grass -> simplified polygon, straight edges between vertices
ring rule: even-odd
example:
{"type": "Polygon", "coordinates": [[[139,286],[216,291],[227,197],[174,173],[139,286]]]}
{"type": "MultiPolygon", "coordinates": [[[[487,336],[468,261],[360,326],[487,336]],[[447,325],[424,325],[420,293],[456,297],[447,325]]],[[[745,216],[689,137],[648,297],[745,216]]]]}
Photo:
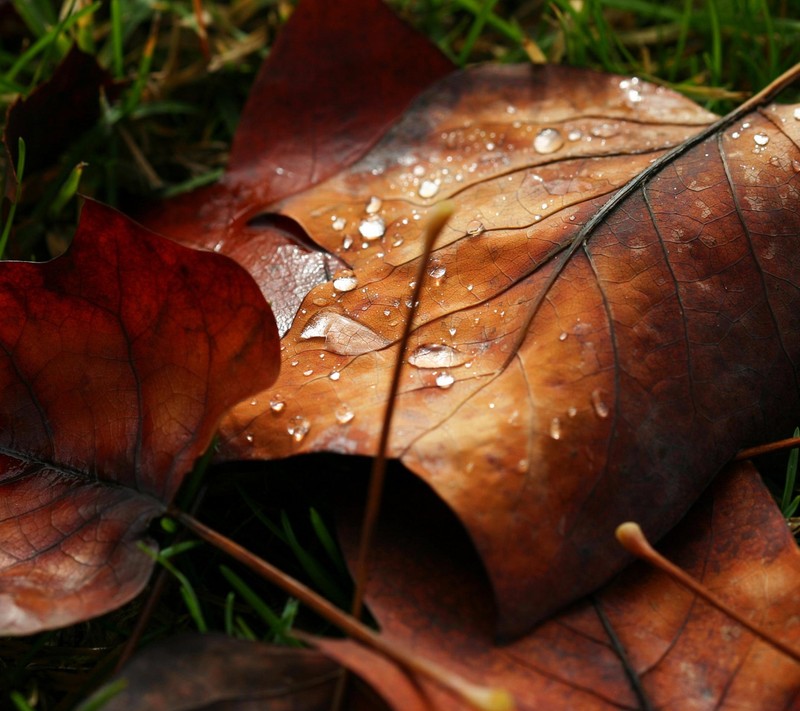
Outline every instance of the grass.
{"type": "MultiPolygon", "coordinates": [[[[99,122],[38,173],[23,170],[24,149],[19,151],[17,197],[5,207],[0,248],[18,256],[45,259],[63,249],[75,227],[78,191],[127,210],[146,200],[165,198],[219,179],[243,104],[257,70],[293,6],[285,0],[203,0],[204,15],[198,20],[191,0],[63,0],[11,0],[17,16],[9,26],[17,29],[0,37],[0,102],[4,110],[48,79],[73,44],[92,54],[120,84],[117,96],[107,98],[99,122]]],[[[756,0],[683,0],[672,4],[650,0],[553,0],[549,3],[520,0],[391,0],[397,12],[431,38],[454,63],[552,61],[642,77],[679,90],[716,112],[724,112],[800,59],[800,21],[790,16],[789,4],[756,0]]],[[[345,605],[351,592],[342,560],[326,522],[324,485],[294,486],[280,463],[271,465],[267,492],[262,471],[231,471],[198,476],[183,494],[185,508],[200,500],[200,517],[345,605]]],[[[165,591],[144,633],[144,641],[186,629],[216,629],[244,638],[293,643],[291,629],[298,620],[324,630],[292,601],[195,541],[181,540],[179,531],[155,530],[163,546],[157,561],[177,583],[165,591]]],[[[14,707],[26,710],[65,709],[87,694],[113,663],[115,653],[131,633],[144,603],[141,599],[112,614],[72,628],[18,640],[0,640],[0,688],[14,691],[14,707]]],[[[794,483],[787,485],[784,509],[795,511],[794,483]]]]}

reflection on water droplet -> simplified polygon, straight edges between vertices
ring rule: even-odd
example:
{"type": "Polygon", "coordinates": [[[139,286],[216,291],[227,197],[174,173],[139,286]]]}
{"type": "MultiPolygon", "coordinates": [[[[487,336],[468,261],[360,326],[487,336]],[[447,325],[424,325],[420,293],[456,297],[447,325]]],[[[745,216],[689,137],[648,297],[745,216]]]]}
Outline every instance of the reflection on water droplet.
{"type": "Polygon", "coordinates": [[[337,231],[343,230],[346,226],[347,222],[345,218],[341,217],[332,216],[332,228],[337,231]]]}
{"type": "Polygon", "coordinates": [[[285,402],[277,397],[270,400],[269,406],[272,411],[278,413],[282,411],[285,407],[285,402]]]}
{"type": "Polygon", "coordinates": [[[309,376],[313,374],[313,369],[308,369],[303,372],[304,377],[305,376],[309,376]]]}
{"type": "Polygon", "coordinates": [[[383,236],[385,232],[385,224],[383,219],[378,215],[372,215],[361,221],[359,225],[359,233],[367,240],[374,240],[383,236]]]}
{"type": "Polygon", "coordinates": [[[536,152],[542,154],[549,154],[554,152],[561,148],[564,142],[561,134],[557,129],[551,128],[545,128],[536,136],[533,142],[533,147],[536,152]]]}
{"type": "Polygon", "coordinates": [[[439,185],[435,182],[430,180],[424,180],[421,184],[418,190],[419,196],[423,198],[430,198],[434,196],[438,193],[439,189],[439,185]]]}
{"type": "Polygon", "coordinates": [[[759,146],[766,146],[769,142],[769,136],[763,133],[758,133],[754,135],[754,142],[759,146]]]}
{"type": "Polygon", "coordinates": [[[559,340],[561,341],[565,341],[568,337],[568,333],[566,332],[561,332],[559,336],[559,340]]]}
{"type": "Polygon", "coordinates": [[[445,276],[446,272],[446,267],[439,263],[434,262],[429,269],[428,273],[431,277],[435,279],[439,279],[445,276]]]}
{"type": "Polygon", "coordinates": [[[738,131],[734,131],[731,135],[732,139],[737,139],[740,137],[740,133],[738,131]]]}
{"type": "Polygon", "coordinates": [[[333,284],[334,287],[337,291],[346,292],[354,290],[358,284],[358,280],[352,271],[348,270],[341,270],[334,275],[333,284]]]}
{"type": "Polygon", "coordinates": [[[306,341],[313,338],[324,338],[326,350],[343,355],[359,355],[379,349],[388,345],[389,340],[381,336],[369,327],[335,311],[325,310],[315,314],[307,323],[299,336],[306,341]]]}
{"type": "Polygon", "coordinates": [[[298,443],[302,441],[308,433],[310,429],[310,422],[305,417],[298,415],[291,418],[287,423],[287,433],[298,443]]]}
{"type": "Polygon", "coordinates": [[[454,367],[462,364],[467,361],[467,356],[456,349],[450,346],[443,344],[426,344],[418,347],[408,356],[408,363],[419,368],[439,368],[454,367]]]}
{"type": "Polygon", "coordinates": [[[597,416],[603,419],[607,418],[610,412],[609,407],[604,400],[602,391],[598,389],[594,389],[591,394],[592,405],[597,416]]]}
{"type": "Polygon", "coordinates": [[[455,381],[455,378],[448,373],[444,372],[439,374],[436,378],[435,382],[438,387],[444,389],[450,388],[455,381]]]}
{"type": "Polygon", "coordinates": [[[340,379],[341,375],[339,371],[332,371],[329,375],[330,380],[337,381],[340,379]]]}
{"type": "Polygon", "coordinates": [[[561,425],[560,420],[557,416],[551,419],[550,430],[550,435],[552,439],[557,440],[561,439],[561,425]]]}
{"type": "Polygon", "coordinates": [[[254,436],[251,434],[249,433],[245,435],[245,438],[248,443],[253,443],[254,439],[254,436]]]}
{"type": "Polygon", "coordinates": [[[382,205],[382,200],[375,196],[371,196],[364,210],[369,214],[373,214],[377,213],[380,209],[382,205]]]}
{"type": "Polygon", "coordinates": [[[468,223],[466,229],[466,233],[472,235],[478,235],[482,234],[485,230],[484,225],[478,220],[473,220],[468,223]]]}
{"type": "Polygon", "coordinates": [[[346,424],[351,421],[352,421],[354,417],[354,413],[347,405],[343,404],[335,411],[335,417],[337,421],[341,424],[346,424]]]}
{"type": "Polygon", "coordinates": [[[567,137],[569,141],[573,142],[577,141],[581,139],[583,135],[581,131],[577,129],[573,129],[568,133],[567,137]]]}

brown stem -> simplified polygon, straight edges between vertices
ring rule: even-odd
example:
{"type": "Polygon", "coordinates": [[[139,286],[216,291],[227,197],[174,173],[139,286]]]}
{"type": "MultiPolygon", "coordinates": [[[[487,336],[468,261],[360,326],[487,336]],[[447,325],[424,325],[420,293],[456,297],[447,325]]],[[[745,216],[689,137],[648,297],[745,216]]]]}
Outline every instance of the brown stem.
{"type": "Polygon", "coordinates": [[[368,557],[381,503],[384,484],[388,445],[392,421],[395,409],[405,351],[409,340],[418,306],[427,266],[435,241],[454,211],[454,204],[450,201],[443,201],[434,205],[423,229],[423,248],[411,297],[411,303],[399,344],[399,349],[392,376],[376,456],[373,462],[364,516],[359,541],[358,556],[355,571],[355,587],[351,612],[354,618],[361,618],[368,573],[368,557]]]}
{"type": "Polygon", "coordinates": [[[671,578],[741,625],[753,634],[796,661],[800,662],[800,652],[772,635],[744,617],[700,583],[661,555],[649,543],[638,524],[634,522],[627,522],[620,525],[616,531],[616,537],[623,547],[635,556],[646,561],[666,574],[671,578]]]}
{"type": "Polygon", "coordinates": [[[800,447],[800,437],[793,437],[777,441],[740,450],[734,458],[734,461],[741,461],[750,459],[757,456],[778,451],[800,447]]]}
{"type": "Polygon", "coordinates": [[[170,508],[168,514],[179,521],[196,535],[229,555],[255,572],[260,576],[278,586],[351,637],[379,652],[409,670],[436,682],[481,711],[512,711],[516,706],[510,694],[504,689],[476,685],[445,668],[386,638],[339,609],[305,585],[221,534],[206,526],[187,514],[177,509],[170,508]]]}

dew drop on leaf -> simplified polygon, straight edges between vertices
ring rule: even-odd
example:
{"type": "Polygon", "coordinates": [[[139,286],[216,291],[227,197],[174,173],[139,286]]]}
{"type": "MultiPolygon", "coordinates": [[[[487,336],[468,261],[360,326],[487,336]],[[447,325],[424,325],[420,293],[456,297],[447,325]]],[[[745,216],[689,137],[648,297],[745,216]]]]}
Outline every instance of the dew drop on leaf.
{"type": "Polygon", "coordinates": [[[377,213],[380,209],[382,205],[382,200],[375,196],[371,196],[365,208],[366,212],[371,215],[377,213]]]}
{"type": "Polygon", "coordinates": [[[418,190],[419,196],[423,198],[430,198],[434,196],[438,193],[439,189],[439,185],[435,182],[430,180],[424,180],[421,184],[418,190]]]}
{"type": "Polygon", "coordinates": [[[439,374],[436,378],[435,382],[438,387],[444,389],[450,388],[453,384],[455,382],[455,378],[450,374],[445,372],[439,374]]]}
{"type": "Polygon", "coordinates": [[[439,263],[433,263],[428,272],[429,276],[435,279],[439,279],[445,276],[446,272],[446,267],[439,263]]]}
{"type": "Polygon", "coordinates": [[[550,429],[549,433],[552,439],[557,440],[561,439],[561,425],[559,417],[553,417],[550,424],[550,429]]]}
{"type": "Polygon", "coordinates": [[[346,424],[350,422],[354,418],[355,414],[348,406],[343,404],[335,410],[335,417],[338,423],[342,424],[346,424]]]}
{"type": "Polygon", "coordinates": [[[276,413],[282,412],[285,407],[285,402],[279,398],[274,398],[270,400],[269,405],[270,409],[276,413]]]}
{"type": "Polygon", "coordinates": [[[329,351],[342,355],[359,355],[383,348],[390,342],[364,324],[360,323],[345,315],[333,310],[323,310],[314,315],[303,328],[300,335],[300,339],[307,340],[318,338],[325,338],[325,348],[329,351]]]}
{"type": "Polygon", "coordinates": [[[542,154],[549,154],[555,152],[563,146],[564,140],[559,130],[552,128],[545,128],[536,136],[533,142],[533,147],[536,152],[542,154]]]}
{"type": "Polygon", "coordinates": [[[308,433],[310,429],[310,423],[306,418],[298,414],[290,419],[287,424],[287,433],[298,443],[302,441],[308,433]]]}
{"type": "Polygon", "coordinates": [[[594,389],[591,394],[592,405],[597,416],[603,419],[607,418],[610,412],[609,407],[604,400],[602,391],[598,389],[594,389]]]}
{"type": "Polygon", "coordinates": [[[408,357],[408,363],[419,368],[439,368],[454,367],[462,364],[467,361],[467,356],[456,349],[445,344],[425,344],[416,348],[408,357]]]}
{"type": "Polygon", "coordinates": [[[374,240],[383,236],[385,232],[385,224],[383,219],[377,215],[371,215],[371,216],[361,221],[359,225],[359,233],[367,240],[374,240]]]}
{"type": "Polygon", "coordinates": [[[358,286],[358,281],[354,273],[349,270],[343,270],[338,272],[334,275],[333,284],[334,288],[338,291],[345,292],[354,290],[358,286]]]}
{"type": "Polygon", "coordinates": [[[757,145],[762,147],[767,145],[769,142],[769,136],[763,133],[758,133],[754,135],[754,141],[757,145]]]}

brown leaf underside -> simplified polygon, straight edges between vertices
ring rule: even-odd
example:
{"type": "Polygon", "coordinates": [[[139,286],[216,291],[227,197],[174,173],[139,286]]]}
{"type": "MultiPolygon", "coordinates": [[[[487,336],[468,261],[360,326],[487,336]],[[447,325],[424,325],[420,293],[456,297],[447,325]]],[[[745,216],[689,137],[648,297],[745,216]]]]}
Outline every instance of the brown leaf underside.
{"type": "Polygon", "coordinates": [[[193,251],[152,234],[111,209],[87,201],[72,247],[63,257],[44,264],[4,262],[0,265],[0,628],[4,634],[24,634],[97,616],[130,600],[147,581],[153,562],[137,547],[152,517],[162,512],[198,456],[207,448],[223,412],[233,403],[273,381],[277,370],[278,339],[274,320],[255,283],[238,265],[218,255],[193,251]]]}
{"type": "Polygon", "coordinates": [[[610,196],[666,150],[696,133],[713,118],[686,99],[638,80],[558,67],[486,67],[452,75],[423,95],[368,156],[326,182],[283,200],[276,209],[300,223],[314,239],[354,270],[310,291],[283,342],[283,371],[275,387],[238,406],[223,424],[227,457],[264,458],[321,450],[373,454],[419,249],[419,225],[434,202],[449,196],[458,211],[437,245],[409,349],[390,452],[430,483],[465,523],[489,572],[499,603],[499,634],[518,635],[562,605],[597,587],[628,560],[612,536],[619,522],[635,517],[655,539],[676,523],[723,464],[742,446],[774,432],[784,412],[796,411],[798,336],[796,278],[800,261],[793,237],[800,232],[797,202],[800,126],[789,107],[771,106],[747,116],[668,164],[607,215],[565,265],[563,252],[610,196]]]}
{"type": "MultiPolygon", "coordinates": [[[[757,639],[657,571],[637,562],[591,599],[582,601],[537,628],[534,632],[506,646],[495,646],[487,602],[492,598],[486,581],[477,574],[480,567],[456,522],[428,492],[409,488],[405,493],[406,510],[396,505],[382,522],[373,559],[369,604],[387,637],[480,683],[505,687],[515,695],[520,711],[537,709],[601,711],[616,709],[704,710],[743,709],[792,710],[800,705],[800,666],[757,639]],[[623,649],[628,662],[622,662],[618,649],[623,649]],[[414,507],[413,522],[407,511],[414,507]]],[[[796,593],[800,580],[800,553],[769,493],[750,464],[740,464],[727,470],[686,518],[664,541],[662,552],[715,592],[780,638],[798,645],[800,641],[800,603],[796,593]]],[[[423,691],[414,698],[413,687],[404,685],[404,711],[432,708],[443,711],[465,708],[461,702],[422,678],[411,679],[423,691]]],[[[363,649],[354,654],[349,645],[330,641],[322,649],[358,672],[366,666],[363,649]]],[[[357,524],[345,528],[345,545],[355,556],[357,524]]],[[[386,693],[397,681],[372,677],[371,682],[386,693]]]]}

